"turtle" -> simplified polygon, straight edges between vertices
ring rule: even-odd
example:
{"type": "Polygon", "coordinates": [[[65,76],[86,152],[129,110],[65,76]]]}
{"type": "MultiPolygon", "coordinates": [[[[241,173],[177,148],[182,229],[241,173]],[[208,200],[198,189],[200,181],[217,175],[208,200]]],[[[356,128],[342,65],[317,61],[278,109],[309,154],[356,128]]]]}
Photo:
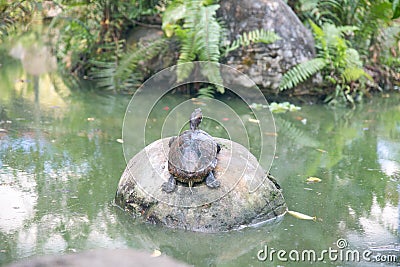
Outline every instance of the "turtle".
{"type": "Polygon", "coordinates": [[[170,193],[174,191],[176,187],[176,180],[188,184],[190,191],[194,182],[202,182],[205,178],[206,185],[210,188],[218,188],[220,185],[220,181],[216,180],[213,171],[217,164],[217,154],[221,151],[221,146],[205,131],[198,129],[198,127],[202,120],[202,112],[199,107],[192,112],[190,119],[190,130],[186,130],[178,136],[172,137],[169,141],[169,145],[170,149],[168,155],[168,170],[170,174],[168,181],[162,184],[162,190],[168,193],[170,193]]]}

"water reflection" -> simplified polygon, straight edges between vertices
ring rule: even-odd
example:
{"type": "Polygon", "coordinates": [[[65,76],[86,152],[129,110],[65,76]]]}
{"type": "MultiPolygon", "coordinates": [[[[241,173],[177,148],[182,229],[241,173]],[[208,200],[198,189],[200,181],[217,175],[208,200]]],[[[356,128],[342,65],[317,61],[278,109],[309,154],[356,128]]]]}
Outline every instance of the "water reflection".
{"type": "Polygon", "coordinates": [[[378,137],[377,145],[377,149],[378,161],[381,167],[381,169],[386,175],[392,177],[400,175],[400,161],[399,163],[400,155],[400,143],[395,141],[387,140],[378,137]]]}
{"type": "Polygon", "coordinates": [[[38,198],[34,176],[19,170],[13,169],[7,165],[3,164],[0,170],[0,230],[5,234],[9,234],[20,229],[26,221],[33,218],[35,214],[34,208],[38,198]]]}

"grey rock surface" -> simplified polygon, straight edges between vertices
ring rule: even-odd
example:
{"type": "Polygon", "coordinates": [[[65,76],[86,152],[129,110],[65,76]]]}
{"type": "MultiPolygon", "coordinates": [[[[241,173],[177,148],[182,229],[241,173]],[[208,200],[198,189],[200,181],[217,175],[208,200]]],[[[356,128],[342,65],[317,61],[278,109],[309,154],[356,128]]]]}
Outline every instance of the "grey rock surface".
{"type": "Polygon", "coordinates": [[[218,11],[218,14],[228,29],[228,34],[227,38],[231,41],[235,40],[242,33],[258,29],[272,30],[282,39],[270,44],[257,43],[245,48],[240,48],[230,53],[227,57],[224,62],[232,67],[236,68],[249,76],[256,84],[265,88],[276,90],[284,73],[296,64],[309,60],[315,56],[314,41],[312,34],[302,23],[290,7],[281,0],[257,0],[237,1],[221,0],[219,3],[221,7],[218,11]]]}
{"type": "Polygon", "coordinates": [[[217,157],[218,163],[214,171],[215,177],[222,183],[218,189],[211,189],[202,183],[190,188],[181,183],[173,193],[167,193],[161,190],[162,183],[166,181],[170,175],[167,166],[168,145],[169,137],[154,142],[141,151],[130,160],[120,180],[115,199],[117,205],[139,217],[143,218],[145,221],[173,228],[204,232],[215,232],[236,229],[251,225],[260,224],[284,214],[287,208],[281,192],[268,177],[253,155],[242,145],[225,139],[214,138],[223,147],[217,157]]]}

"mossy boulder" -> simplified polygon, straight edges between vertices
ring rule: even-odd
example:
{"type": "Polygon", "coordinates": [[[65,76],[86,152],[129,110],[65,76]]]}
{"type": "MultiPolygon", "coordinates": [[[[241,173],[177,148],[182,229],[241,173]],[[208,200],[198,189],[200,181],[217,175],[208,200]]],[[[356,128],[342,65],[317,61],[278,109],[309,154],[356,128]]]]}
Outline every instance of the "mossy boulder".
{"type": "Polygon", "coordinates": [[[169,137],[153,142],[133,157],[129,162],[119,182],[115,200],[116,204],[135,215],[144,219],[145,221],[173,228],[204,232],[212,232],[225,231],[258,224],[270,221],[284,214],[287,208],[281,192],[258,163],[256,158],[243,146],[230,140],[214,138],[223,147],[217,157],[218,163],[214,171],[215,177],[222,183],[218,189],[210,189],[204,184],[197,184],[191,188],[184,184],[178,184],[178,188],[173,193],[167,193],[161,190],[161,186],[170,176],[167,166],[168,162],[167,156],[169,151],[168,143],[169,137]]]}

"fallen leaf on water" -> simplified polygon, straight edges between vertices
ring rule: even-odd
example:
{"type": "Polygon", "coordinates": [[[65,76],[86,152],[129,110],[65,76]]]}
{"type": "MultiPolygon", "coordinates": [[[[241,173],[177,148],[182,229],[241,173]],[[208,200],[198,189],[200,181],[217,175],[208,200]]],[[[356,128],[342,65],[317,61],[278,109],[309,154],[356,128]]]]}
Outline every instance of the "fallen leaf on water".
{"type": "Polygon", "coordinates": [[[320,178],[316,177],[310,177],[306,179],[307,183],[317,183],[322,181],[320,178]]]}
{"type": "Polygon", "coordinates": [[[315,221],[318,219],[314,216],[315,217],[308,216],[310,215],[303,214],[299,212],[287,210],[288,213],[294,217],[299,219],[306,220],[311,220],[315,221]]]}
{"type": "Polygon", "coordinates": [[[96,119],[92,117],[90,117],[86,119],[88,120],[86,121],[94,121],[96,119]]]}
{"type": "Polygon", "coordinates": [[[166,106],[162,108],[164,109],[162,110],[168,111],[170,108],[168,106],[166,106]]]}
{"type": "Polygon", "coordinates": [[[160,251],[156,249],[155,249],[151,255],[151,257],[157,257],[161,256],[162,252],[161,254],[161,251],[160,251]]]}
{"type": "Polygon", "coordinates": [[[326,153],[328,152],[322,149],[317,148],[316,150],[322,153],[326,153]]]}
{"type": "Polygon", "coordinates": [[[303,120],[304,118],[300,116],[296,116],[295,119],[299,121],[303,120]]]}
{"type": "Polygon", "coordinates": [[[123,144],[123,142],[124,144],[123,139],[119,139],[121,138],[115,140],[118,141],[116,142],[123,144]]]}
{"type": "Polygon", "coordinates": [[[228,118],[223,118],[222,120],[224,121],[228,121],[230,119],[228,118]]]}
{"type": "Polygon", "coordinates": [[[277,136],[279,135],[275,132],[265,132],[263,133],[267,136],[277,136]]]}
{"type": "Polygon", "coordinates": [[[254,119],[250,118],[249,117],[248,121],[254,123],[259,123],[259,120],[254,119]]]}

